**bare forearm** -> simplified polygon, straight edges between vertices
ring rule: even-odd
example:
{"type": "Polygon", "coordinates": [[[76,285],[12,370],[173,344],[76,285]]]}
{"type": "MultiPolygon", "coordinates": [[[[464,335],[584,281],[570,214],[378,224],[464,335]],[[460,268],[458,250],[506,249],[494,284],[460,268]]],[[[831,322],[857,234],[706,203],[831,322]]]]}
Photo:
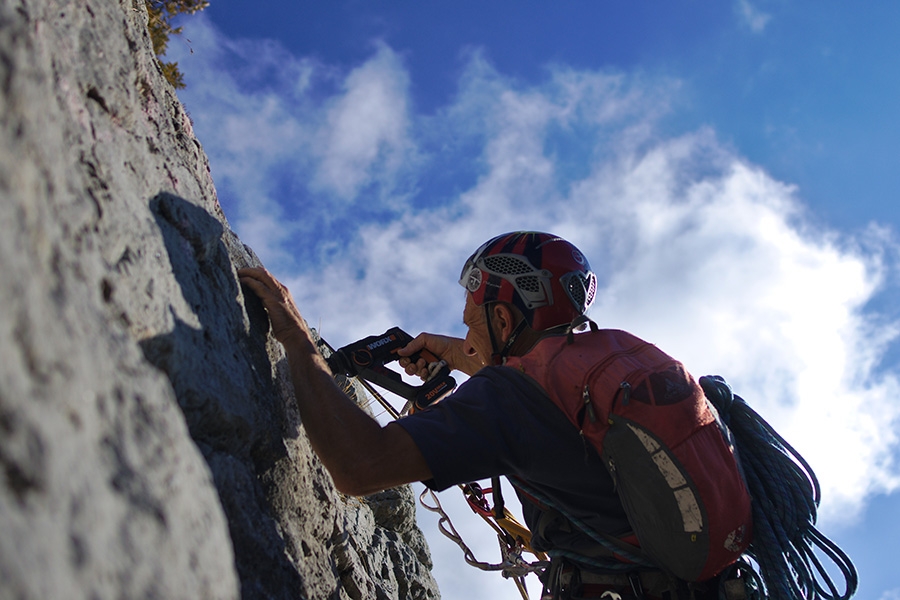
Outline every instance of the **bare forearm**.
{"type": "Polygon", "coordinates": [[[337,480],[360,455],[362,448],[373,443],[380,426],[352,402],[335,384],[322,357],[318,353],[310,340],[297,337],[284,343],[289,362],[291,377],[294,387],[296,399],[304,427],[314,449],[328,469],[337,480]]]}
{"type": "Polygon", "coordinates": [[[313,447],[341,491],[354,495],[361,495],[416,480],[429,478],[430,474],[420,454],[405,431],[395,426],[382,427],[378,422],[360,408],[336,385],[325,362],[308,337],[297,335],[283,342],[287,353],[298,406],[305,429],[313,447]]]}
{"type": "Polygon", "coordinates": [[[390,425],[384,428],[348,398],[335,384],[326,363],[317,350],[308,327],[297,309],[288,289],[263,268],[245,268],[238,271],[240,281],[258,296],[266,308],[274,335],[284,347],[288,357],[291,376],[302,421],[314,449],[332,476],[338,489],[351,495],[362,495],[404,483],[431,478],[426,462],[410,436],[400,426],[390,425]]]}

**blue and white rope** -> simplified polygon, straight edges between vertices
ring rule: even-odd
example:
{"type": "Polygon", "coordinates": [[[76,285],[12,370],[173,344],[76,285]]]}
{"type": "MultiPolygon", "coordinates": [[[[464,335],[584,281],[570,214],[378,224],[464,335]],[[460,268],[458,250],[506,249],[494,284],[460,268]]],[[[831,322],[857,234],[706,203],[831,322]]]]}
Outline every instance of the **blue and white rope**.
{"type": "MultiPolygon", "coordinates": [[[[761,597],[773,600],[847,600],[855,593],[858,583],[858,575],[849,557],[833,542],[816,529],[815,525],[821,492],[813,470],[800,454],[739,396],[734,395],[730,387],[720,376],[701,377],[699,383],[734,437],[737,454],[752,500],[754,536],[746,554],[760,567],[755,576],[761,597]],[[835,564],[845,581],[844,592],[840,593],[817,555],[817,549],[835,564]]],[[[753,571],[749,563],[742,561],[739,567],[753,571]]]]}

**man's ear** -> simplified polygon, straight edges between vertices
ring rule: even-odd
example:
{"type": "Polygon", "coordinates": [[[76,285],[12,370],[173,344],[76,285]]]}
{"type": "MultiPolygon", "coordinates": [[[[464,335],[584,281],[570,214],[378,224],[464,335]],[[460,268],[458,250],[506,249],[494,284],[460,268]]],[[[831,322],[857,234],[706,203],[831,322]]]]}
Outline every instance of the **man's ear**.
{"type": "Polygon", "coordinates": [[[492,306],[492,322],[497,329],[498,338],[501,343],[505,343],[513,332],[517,324],[516,320],[516,316],[510,306],[499,301],[492,306]]]}

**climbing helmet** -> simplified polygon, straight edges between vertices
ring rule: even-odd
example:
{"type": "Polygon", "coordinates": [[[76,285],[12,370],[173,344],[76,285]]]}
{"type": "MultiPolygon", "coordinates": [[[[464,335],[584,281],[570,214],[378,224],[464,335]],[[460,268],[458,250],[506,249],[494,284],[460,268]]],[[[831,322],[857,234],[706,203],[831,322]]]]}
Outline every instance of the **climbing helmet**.
{"type": "Polygon", "coordinates": [[[592,303],[596,294],[597,280],[585,256],[570,242],[549,233],[520,231],[508,233],[492,238],[476,250],[464,264],[459,283],[471,293],[474,303],[480,306],[495,302],[505,302],[514,305],[522,312],[532,329],[541,331],[562,325],[567,325],[576,317],[585,313],[592,303]]]}

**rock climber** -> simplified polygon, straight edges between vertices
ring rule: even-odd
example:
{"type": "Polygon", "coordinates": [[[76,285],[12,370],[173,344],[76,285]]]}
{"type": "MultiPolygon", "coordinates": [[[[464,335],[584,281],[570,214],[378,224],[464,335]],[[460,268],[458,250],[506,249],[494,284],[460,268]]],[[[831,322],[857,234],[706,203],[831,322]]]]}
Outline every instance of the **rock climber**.
{"type": "MultiPolygon", "coordinates": [[[[616,560],[608,549],[600,548],[586,530],[631,541],[633,529],[607,464],[572,422],[522,370],[504,367],[505,362],[528,356],[544,340],[565,335],[580,324],[597,291],[597,280],[585,256],[571,243],[554,235],[537,232],[513,232],[486,241],[466,262],[459,281],[466,291],[463,320],[468,329],[465,339],[422,333],[399,352],[405,358],[425,348],[470,377],[456,391],[434,405],[383,426],[362,410],[337,386],[287,288],[261,267],[239,270],[240,281],[260,298],[268,313],[274,337],[284,346],[301,416],[310,441],[341,492],[351,495],[364,495],[417,480],[436,490],[502,475],[509,477],[522,501],[523,515],[532,535],[531,546],[561,558],[544,578],[548,597],[665,598],[702,597],[702,588],[681,588],[659,569],[605,571],[583,556],[616,560]]],[[[404,358],[400,363],[410,375],[427,377],[429,365],[404,358]]],[[[664,384],[678,386],[680,381],[666,380],[664,384]]],[[[690,375],[679,373],[690,384],[690,375]]]]}

